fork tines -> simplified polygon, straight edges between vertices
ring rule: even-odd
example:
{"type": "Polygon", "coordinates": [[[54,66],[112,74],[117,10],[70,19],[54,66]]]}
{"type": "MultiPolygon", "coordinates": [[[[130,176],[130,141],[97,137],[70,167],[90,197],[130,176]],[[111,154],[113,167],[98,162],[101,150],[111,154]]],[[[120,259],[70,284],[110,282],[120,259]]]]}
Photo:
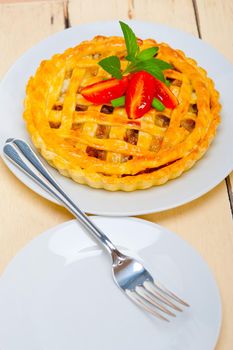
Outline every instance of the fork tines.
{"type": "Polygon", "coordinates": [[[180,312],[184,311],[180,307],[180,305],[187,307],[189,307],[188,303],[176,296],[176,295],[160,284],[149,281],[145,281],[142,286],[138,286],[133,290],[127,290],[126,292],[129,297],[138,305],[143,308],[148,312],[157,317],[165,321],[169,322],[169,319],[162,314],[165,314],[172,317],[176,317],[175,313],[169,309],[180,312]]]}

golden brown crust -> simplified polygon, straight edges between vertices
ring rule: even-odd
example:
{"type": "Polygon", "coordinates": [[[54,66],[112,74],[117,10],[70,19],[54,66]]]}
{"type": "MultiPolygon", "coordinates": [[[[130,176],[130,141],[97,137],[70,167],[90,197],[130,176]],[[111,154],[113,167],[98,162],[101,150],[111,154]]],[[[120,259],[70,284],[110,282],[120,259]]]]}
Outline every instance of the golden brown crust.
{"type": "Polygon", "coordinates": [[[164,183],[179,176],[194,165],[197,160],[203,156],[215,135],[220,119],[219,93],[215,90],[213,82],[202,68],[198,67],[195,61],[185,56],[183,52],[174,49],[163,43],[159,44],[151,39],[140,41],[141,50],[153,46],[159,46],[159,58],[171,63],[175,69],[165,71],[165,75],[171,82],[170,88],[178,98],[180,104],[173,110],[167,109],[162,113],[152,109],[140,119],[135,121],[128,119],[124,108],[115,108],[112,112],[101,106],[94,106],[80,95],[80,88],[103,79],[111,77],[97,64],[100,59],[110,55],[119,55],[121,62],[122,68],[126,66],[124,40],[119,37],[108,37],[98,36],[90,41],[86,41],[75,47],[69,49],[62,54],[55,55],[50,60],[42,62],[35,75],[28,81],[25,103],[24,118],[33,142],[47,161],[64,175],[70,177],[77,182],[97,188],[104,188],[111,191],[121,190],[128,191],[147,188],[164,183]]]}

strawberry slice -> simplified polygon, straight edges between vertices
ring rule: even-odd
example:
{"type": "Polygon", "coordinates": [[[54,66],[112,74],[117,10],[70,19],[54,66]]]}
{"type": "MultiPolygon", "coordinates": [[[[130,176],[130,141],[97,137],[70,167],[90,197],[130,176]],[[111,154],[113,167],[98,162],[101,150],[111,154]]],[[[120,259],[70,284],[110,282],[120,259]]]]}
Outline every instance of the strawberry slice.
{"type": "Polygon", "coordinates": [[[140,71],[132,75],[128,87],[126,94],[126,110],[128,117],[132,119],[136,119],[141,117],[150,110],[152,101],[154,96],[155,86],[155,78],[148,73],[144,71],[140,71]]]}
{"type": "Polygon", "coordinates": [[[95,104],[101,104],[108,103],[112,100],[122,96],[125,92],[127,88],[128,84],[128,77],[126,76],[119,80],[114,78],[113,78],[96,83],[90,85],[83,88],[81,91],[82,96],[89,101],[95,104]]]}
{"type": "Polygon", "coordinates": [[[178,101],[176,97],[172,92],[164,83],[159,80],[155,78],[155,84],[154,97],[161,101],[166,108],[173,109],[178,105],[178,101]]]}

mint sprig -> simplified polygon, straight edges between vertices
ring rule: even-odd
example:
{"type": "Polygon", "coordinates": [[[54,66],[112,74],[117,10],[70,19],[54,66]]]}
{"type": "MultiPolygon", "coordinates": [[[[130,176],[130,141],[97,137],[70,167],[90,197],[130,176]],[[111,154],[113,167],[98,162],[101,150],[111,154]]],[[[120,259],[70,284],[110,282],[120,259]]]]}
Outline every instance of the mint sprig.
{"type": "Polygon", "coordinates": [[[162,60],[155,58],[158,52],[159,48],[157,47],[153,47],[140,51],[138,44],[137,39],[132,29],[124,22],[120,21],[120,25],[124,36],[127,52],[127,56],[124,58],[128,61],[128,65],[123,73],[120,68],[120,59],[116,56],[111,56],[103,59],[98,63],[100,66],[114,77],[118,79],[122,78],[123,74],[140,71],[142,70],[146,71],[161,81],[165,82],[165,78],[162,70],[171,69],[172,67],[170,64],[162,60]]]}

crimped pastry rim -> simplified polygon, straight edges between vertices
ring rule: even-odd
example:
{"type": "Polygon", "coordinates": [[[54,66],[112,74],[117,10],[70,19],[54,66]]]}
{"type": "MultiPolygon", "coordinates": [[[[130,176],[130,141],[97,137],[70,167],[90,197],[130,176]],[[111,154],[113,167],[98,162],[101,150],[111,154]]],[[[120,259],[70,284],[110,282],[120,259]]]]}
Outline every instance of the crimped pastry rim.
{"type": "MultiPolygon", "coordinates": [[[[176,178],[189,169],[200,159],[207,150],[215,135],[217,127],[220,121],[219,111],[220,109],[219,97],[217,91],[215,90],[213,81],[209,78],[208,79],[210,90],[214,96],[213,100],[214,107],[213,120],[206,135],[206,139],[201,142],[198,148],[192,151],[187,158],[179,160],[165,168],[156,171],[157,175],[153,177],[154,173],[131,176],[126,176],[122,178],[107,176],[95,173],[90,173],[84,169],[79,168],[78,170],[70,166],[65,167],[61,167],[57,156],[51,158],[51,152],[46,146],[46,144],[40,136],[34,126],[31,120],[31,110],[28,102],[33,89],[33,77],[29,82],[27,88],[27,96],[25,102],[24,118],[26,122],[27,128],[34,144],[39,150],[45,159],[62,174],[71,178],[78,183],[85,184],[95,188],[103,188],[110,191],[115,191],[119,190],[126,191],[134,191],[138,189],[143,189],[166,183],[168,180],[176,178]],[[182,164],[182,168],[178,166],[182,164]],[[171,170],[169,174],[167,170],[171,170]]],[[[177,52],[195,68],[200,70],[207,80],[207,73],[203,68],[198,68],[197,64],[194,60],[187,58],[183,52],[179,50],[173,50],[177,52]]],[[[61,55],[65,56],[71,54],[72,49],[68,49],[61,55]]],[[[56,60],[59,55],[54,55],[50,61],[51,62],[56,62],[56,60]]],[[[166,43],[165,45],[170,48],[166,43]]]]}

